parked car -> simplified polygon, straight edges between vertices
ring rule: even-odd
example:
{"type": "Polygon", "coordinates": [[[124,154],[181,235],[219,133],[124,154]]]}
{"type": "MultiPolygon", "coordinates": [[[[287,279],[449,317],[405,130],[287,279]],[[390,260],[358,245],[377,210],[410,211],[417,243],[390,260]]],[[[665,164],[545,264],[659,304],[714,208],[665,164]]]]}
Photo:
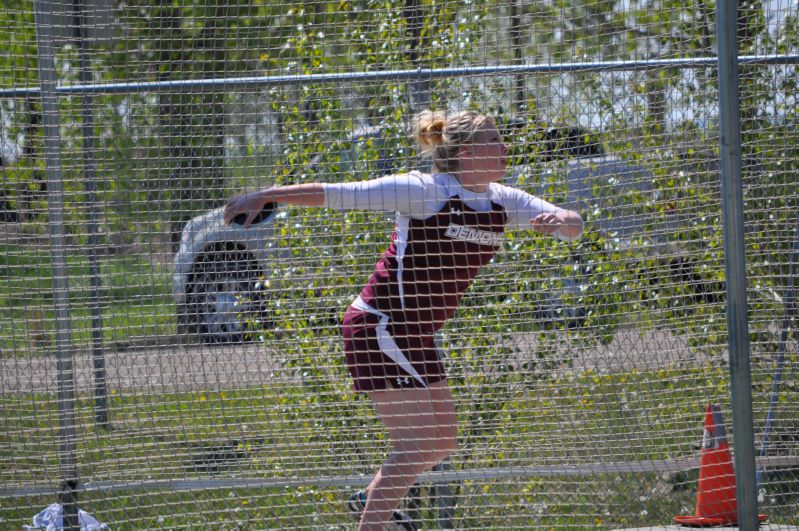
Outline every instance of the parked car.
{"type": "Polygon", "coordinates": [[[591,220],[592,229],[601,233],[608,238],[619,240],[627,245],[651,220],[646,212],[639,207],[640,201],[626,201],[631,195],[647,201],[656,200],[652,173],[642,165],[626,161],[615,155],[606,153],[596,137],[581,127],[550,127],[544,134],[544,145],[537,155],[546,163],[542,172],[539,164],[535,165],[524,163],[512,166],[505,181],[508,185],[532,188],[534,193],[545,198],[552,198],[559,206],[580,212],[597,211],[602,213],[591,220]],[[524,175],[529,179],[524,183],[520,182],[524,175]]]}
{"type": "Polygon", "coordinates": [[[543,160],[545,169],[541,171],[541,164],[533,165],[525,161],[510,168],[506,182],[511,185],[525,187],[565,208],[581,212],[587,219],[586,227],[604,242],[604,247],[591,249],[591,257],[584,253],[587,246],[575,248],[571,258],[575,273],[548,284],[541,297],[543,301],[537,311],[542,319],[560,321],[571,327],[581,326],[587,313],[581,294],[586,293],[591,282],[591,271],[587,266],[598,252],[628,251],[657,265],[647,267],[639,263],[628,263],[623,267],[636,271],[642,280],[651,283],[661,282],[664,275],[669,281],[686,287],[696,302],[718,302],[724,287],[717,281],[702,278],[696,256],[704,242],[677,242],[674,236],[684,229],[690,213],[674,212],[665,217],[651,207],[660,201],[652,172],[645,166],[606,152],[596,136],[583,128],[569,126],[549,128],[543,134],[544,147],[538,154],[539,160],[543,160]]]}
{"type": "Polygon", "coordinates": [[[268,266],[272,252],[269,246],[264,244],[274,237],[273,223],[280,213],[274,204],[268,204],[250,227],[244,228],[240,223],[224,224],[222,207],[191,219],[183,229],[179,248],[173,260],[173,287],[177,310],[178,332],[182,335],[197,337],[206,342],[239,342],[245,339],[249,327],[264,325],[269,316],[265,306],[264,287],[261,283],[263,272],[268,266]]]}

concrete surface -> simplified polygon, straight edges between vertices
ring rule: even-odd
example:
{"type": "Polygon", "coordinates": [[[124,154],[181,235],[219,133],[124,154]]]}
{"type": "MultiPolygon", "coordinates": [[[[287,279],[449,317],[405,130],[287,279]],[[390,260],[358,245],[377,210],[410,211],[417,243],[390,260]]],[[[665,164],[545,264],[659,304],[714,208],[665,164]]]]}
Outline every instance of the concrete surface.
{"type": "MultiPolygon", "coordinates": [[[[283,338],[270,344],[212,345],[173,345],[168,337],[163,339],[165,344],[149,348],[128,348],[112,345],[106,348],[104,354],[108,387],[123,392],[155,393],[256,387],[276,383],[297,383],[297,375],[283,368],[281,346],[292,338],[283,338]]],[[[643,333],[633,330],[619,330],[610,344],[586,346],[573,337],[553,332],[544,346],[536,334],[510,334],[498,339],[514,349],[515,353],[509,356],[508,362],[522,363],[530,356],[541,362],[536,353],[543,351],[553,360],[571,360],[574,365],[556,368],[549,364],[546,370],[562,374],[592,370],[602,373],[636,370],[642,371],[674,366],[697,366],[709,361],[689,345],[685,339],[663,331],[651,330],[643,333]]],[[[0,352],[0,393],[56,393],[56,360],[54,355],[24,356],[0,352]]],[[[74,363],[75,386],[78,393],[90,393],[93,385],[93,365],[90,348],[76,348],[74,363]]],[[[333,357],[342,355],[338,337],[320,338],[314,354],[320,367],[330,365],[333,357]]]]}

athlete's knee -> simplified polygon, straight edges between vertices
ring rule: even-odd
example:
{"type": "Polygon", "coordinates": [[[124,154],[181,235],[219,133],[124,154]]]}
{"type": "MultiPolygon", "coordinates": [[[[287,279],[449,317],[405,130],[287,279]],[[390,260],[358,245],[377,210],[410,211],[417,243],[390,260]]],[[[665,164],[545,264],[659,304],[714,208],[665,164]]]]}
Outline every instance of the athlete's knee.
{"type": "Polygon", "coordinates": [[[457,420],[453,413],[451,422],[445,422],[440,424],[437,429],[436,448],[439,452],[447,454],[443,457],[446,457],[457,451],[458,447],[457,430],[457,420]]]}
{"type": "Polygon", "coordinates": [[[415,477],[433,468],[452,454],[457,448],[457,441],[453,440],[439,441],[437,445],[424,449],[409,450],[409,449],[392,451],[383,466],[384,474],[392,476],[415,477]]]}
{"type": "Polygon", "coordinates": [[[404,450],[395,450],[390,453],[388,458],[382,468],[384,476],[391,477],[400,477],[413,478],[432,467],[428,463],[432,456],[428,452],[404,450]]]}
{"type": "Polygon", "coordinates": [[[443,438],[438,440],[435,450],[431,451],[426,461],[429,463],[431,468],[447,458],[458,450],[458,443],[456,438],[452,437],[453,438],[443,438]]]}
{"type": "Polygon", "coordinates": [[[452,438],[434,440],[434,445],[425,451],[417,453],[417,462],[424,471],[431,469],[454,453],[457,449],[457,440],[452,438]]]}

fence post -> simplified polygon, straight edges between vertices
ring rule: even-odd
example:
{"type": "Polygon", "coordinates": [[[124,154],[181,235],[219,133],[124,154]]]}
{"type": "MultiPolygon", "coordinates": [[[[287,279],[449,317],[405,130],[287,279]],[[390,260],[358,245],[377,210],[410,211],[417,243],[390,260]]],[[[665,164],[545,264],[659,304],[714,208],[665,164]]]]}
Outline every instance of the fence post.
{"type": "Polygon", "coordinates": [[[69,307],[64,218],[63,182],[61,173],[60,140],[60,124],[56,86],[55,59],[50,1],[46,0],[35,0],[34,5],[44,140],[45,169],[47,180],[48,214],[50,238],[50,251],[53,275],[52,283],[56,322],[56,344],[57,400],[59,415],[59,460],[62,479],[62,492],[60,497],[64,510],[64,529],[79,529],[76,487],[78,483],[75,418],[75,378],[69,307]]]}
{"type": "MultiPolygon", "coordinates": [[[[97,205],[96,182],[96,169],[94,133],[93,95],[87,92],[81,96],[82,122],[82,147],[84,167],[84,177],[83,182],[87,203],[87,241],[91,288],[90,297],[91,318],[92,355],[94,374],[94,382],[93,391],[95,403],[95,421],[99,427],[107,428],[109,423],[107,399],[107,389],[102,327],[103,323],[100,303],[101,275],[98,256],[98,224],[99,214],[97,205]]],[[[88,29],[86,25],[86,0],[73,0],[76,37],[78,41],[80,74],[81,84],[89,84],[93,81],[88,52],[88,29]]]]}
{"type": "Polygon", "coordinates": [[[741,177],[741,129],[738,81],[737,36],[737,1],[719,1],[716,5],[718,46],[718,79],[720,118],[720,157],[726,279],[728,343],[729,352],[735,469],[737,492],[738,521],[740,529],[753,531],[759,528],[757,517],[757,490],[755,474],[755,462],[748,327],[744,241],[743,200],[741,177]]]}

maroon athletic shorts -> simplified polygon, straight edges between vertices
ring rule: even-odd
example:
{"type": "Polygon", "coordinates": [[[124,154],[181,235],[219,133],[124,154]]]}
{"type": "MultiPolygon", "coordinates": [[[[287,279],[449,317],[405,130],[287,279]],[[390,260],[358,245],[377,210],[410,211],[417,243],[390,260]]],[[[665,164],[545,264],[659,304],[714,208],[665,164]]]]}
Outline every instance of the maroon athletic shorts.
{"type": "Polygon", "coordinates": [[[343,318],[342,332],[347,366],[354,380],[355,391],[363,392],[393,388],[426,388],[429,384],[446,379],[444,366],[439,356],[432,334],[420,331],[418,327],[410,327],[391,322],[388,316],[372,308],[364,309],[349,306],[343,318]]]}

